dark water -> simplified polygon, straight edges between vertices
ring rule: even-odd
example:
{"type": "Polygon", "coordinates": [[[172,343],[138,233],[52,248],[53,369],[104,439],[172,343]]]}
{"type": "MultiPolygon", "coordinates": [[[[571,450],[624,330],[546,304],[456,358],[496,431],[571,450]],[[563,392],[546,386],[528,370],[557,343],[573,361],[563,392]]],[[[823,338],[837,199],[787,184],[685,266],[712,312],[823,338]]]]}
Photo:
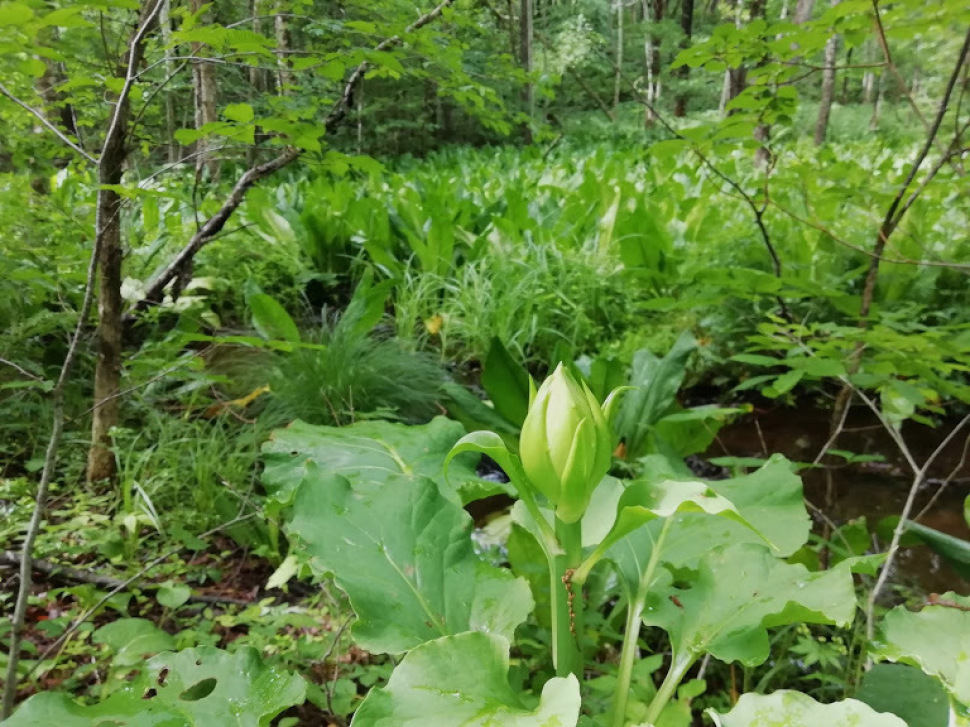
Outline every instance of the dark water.
{"type": "MultiPolygon", "coordinates": [[[[837,525],[864,516],[872,530],[880,519],[901,513],[913,479],[912,473],[894,442],[871,413],[858,407],[852,410],[835,448],[860,454],[883,455],[885,462],[839,466],[832,469],[834,490],[831,502],[826,506],[826,472],[820,468],[802,471],[806,498],[837,525]]],[[[736,456],[762,457],[769,453],[780,452],[795,461],[812,462],[828,440],[829,411],[802,408],[755,411],[723,429],[705,457],[736,456]]],[[[964,456],[969,431],[965,429],[954,438],[935,460],[918,494],[913,514],[921,513],[947,477],[951,481],[933,505],[917,522],[963,539],[970,539],[970,531],[963,517],[963,501],[970,491],[970,469],[964,456]]],[[[918,546],[901,550],[893,581],[939,593],[951,590],[970,595],[970,583],[959,576],[926,546],[918,546]]],[[[903,426],[902,435],[920,467],[952,430],[955,421],[932,428],[910,423],[903,426]]],[[[888,543],[875,544],[883,550],[888,543]]]]}

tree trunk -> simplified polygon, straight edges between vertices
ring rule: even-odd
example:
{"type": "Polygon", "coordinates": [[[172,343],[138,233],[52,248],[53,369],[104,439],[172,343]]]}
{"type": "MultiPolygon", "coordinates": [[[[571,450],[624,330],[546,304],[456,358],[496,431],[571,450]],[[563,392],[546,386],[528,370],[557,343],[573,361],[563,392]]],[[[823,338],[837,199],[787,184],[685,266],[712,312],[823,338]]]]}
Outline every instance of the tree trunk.
{"type": "MultiPolygon", "coordinates": [[[[765,123],[759,123],[754,132],[754,138],[761,143],[755,153],[756,164],[766,168],[771,158],[771,153],[765,142],[770,138],[770,127],[765,123]]],[[[751,18],[767,20],[767,11],[766,0],[751,0],[749,8],[751,18]]],[[[764,57],[756,63],[759,68],[767,62],[767,57],[764,57]]]]}
{"type": "MultiPolygon", "coordinates": [[[[746,80],[746,70],[743,64],[734,69],[730,67],[725,70],[725,74],[719,106],[719,111],[721,115],[728,113],[726,108],[729,102],[739,95],[745,86],[746,80]]],[[[734,0],[733,6],[735,17],[735,26],[740,29],[742,26],[742,0],[734,0]]]]}
{"type": "Polygon", "coordinates": [[[814,7],[814,0],[798,0],[793,18],[793,22],[796,24],[802,24],[809,20],[812,14],[814,7]]]}
{"type": "Polygon", "coordinates": [[[624,35],[624,28],[623,23],[624,19],[623,6],[622,0],[616,0],[617,23],[616,46],[615,51],[616,55],[614,79],[614,94],[613,103],[614,113],[617,113],[620,101],[621,82],[622,78],[624,35]]]}
{"type": "MultiPolygon", "coordinates": [[[[192,43],[192,71],[195,107],[195,125],[198,130],[206,125],[217,121],[217,86],[215,65],[204,58],[204,43],[192,43]]],[[[196,177],[200,177],[203,171],[207,171],[210,179],[218,179],[219,164],[212,151],[213,143],[211,139],[204,138],[197,141],[195,146],[196,160],[196,177]]],[[[202,0],[190,0],[190,11],[197,14],[204,4],[202,0]]],[[[209,18],[205,17],[203,22],[209,22],[209,18]]],[[[208,16],[210,10],[204,15],[208,16]]]]}
{"type": "MultiPolygon", "coordinates": [[[[682,0],[681,7],[681,26],[682,36],[680,45],[683,50],[690,47],[692,35],[692,25],[694,9],[694,0],[682,0]]],[[[679,117],[686,117],[687,107],[687,93],[684,87],[689,77],[689,68],[686,64],[677,69],[676,73],[682,85],[675,101],[674,116],[679,117]]]]}
{"type": "Polygon", "coordinates": [[[293,76],[289,66],[287,58],[290,47],[290,35],[285,15],[282,11],[284,3],[280,2],[277,7],[277,11],[274,18],[274,25],[276,40],[276,44],[278,75],[278,91],[281,96],[286,96],[293,82],[293,76]]]}
{"type": "MultiPolygon", "coordinates": [[[[167,151],[167,158],[170,163],[176,163],[180,157],[179,146],[175,141],[175,132],[177,128],[175,94],[169,83],[164,92],[165,115],[166,125],[166,136],[165,140],[167,151]]],[[[159,25],[163,43],[165,47],[164,56],[165,61],[164,66],[167,76],[173,75],[175,71],[175,63],[172,59],[170,44],[171,40],[171,20],[170,16],[171,0],[162,0],[162,5],[159,14],[159,25]]]]}
{"type": "Polygon", "coordinates": [[[527,144],[533,143],[532,123],[534,116],[534,87],[531,77],[533,69],[533,25],[532,4],[531,0],[520,0],[520,61],[523,70],[528,77],[522,89],[522,105],[526,120],[522,127],[523,141],[527,144]]]}
{"type": "MultiPolygon", "coordinates": [[[[249,68],[249,82],[254,92],[258,94],[267,91],[267,79],[263,69],[257,64],[249,68]]],[[[257,34],[262,35],[263,30],[262,7],[262,0],[249,0],[249,14],[252,19],[252,31],[257,34]]]]}
{"type": "MultiPolygon", "coordinates": [[[[823,77],[819,110],[814,136],[814,142],[816,146],[822,145],[825,140],[833,99],[836,80],[836,72],[835,67],[838,43],[838,37],[834,32],[825,45],[823,77]]],[[[839,0],[832,0],[832,7],[838,4],[839,0]]]]}
{"type": "MultiPolygon", "coordinates": [[[[94,382],[94,399],[90,448],[88,457],[87,478],[90,483],[115,478],[116,463],[112,450],[111,429],[119,424],[120,402],[119,394],[122,369],[123,302],[121,294],[123,253],[121,235],[121,198],[115,190],[105,186],[122,184],[130,110],[130,96],[127,88],[117,100],[112,123],[108,129],[98,166],[100,187],[97,196],[95,233],[100,245],[98,264],[100,279],[98,291],[98,353],[94,382]]],[[[126,77],[140,67],[143,56],[146,32],[139,37],[137,29],[131,40],[123,63],[117,75],[126,77]]],[[[140,28],[148,18],[157,18],[155,11],[160,0],[148,0],[142,4],[140,28]]]]}
{"type": "Polygon", "coordinates": [[[869,125],[869,130],[874,131],[878,130],[879,126],[882,103],[883,99],[885,74],[881,72],[875,76],[872,85],[874,91],[873,110],[869,125]]]}

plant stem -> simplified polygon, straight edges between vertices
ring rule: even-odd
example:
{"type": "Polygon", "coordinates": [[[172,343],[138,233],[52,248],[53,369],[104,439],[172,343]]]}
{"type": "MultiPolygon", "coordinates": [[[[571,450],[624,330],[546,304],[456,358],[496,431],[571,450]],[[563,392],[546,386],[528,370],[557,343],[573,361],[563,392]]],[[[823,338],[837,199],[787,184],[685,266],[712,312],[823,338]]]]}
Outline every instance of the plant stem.
{"type": "Polygon", "coordinates": [[[634,599],[629,603],[616,688],[613,703],[612,727],[623,727],[632,677],[632,671],[636,655],[640,629],[640,622],[649,588],[653,581],[654,574],[659,563],[663,545],[668,533],[672,518],[666,518],[653,548],[644,575],[641,579],[634,599]]]}
{"type": "Polygon", "coordinates": [[[686,673],[694,663],[694,659],[691,655],[682,660],[674,653],[673,662],[662,684],[648,709],[645,721],[651,724],[655,723],[663,709],[670,701],[686,673]]]}
{"type": "Polygon", "coordinates": [[[556,517],[555,529],[563,553],[549,558],[550,570],[550,585],[552,600],[553,658],[557,676],[565,676],[571,673],[581,680],[583,671],[583,660],[579,642],[579,635],[582,631],[583,599],[580,585],[578,594],[573,590],[574,586],[570,581],[571,572],[582,562],[581,521],[566,524],[556,517]]]}

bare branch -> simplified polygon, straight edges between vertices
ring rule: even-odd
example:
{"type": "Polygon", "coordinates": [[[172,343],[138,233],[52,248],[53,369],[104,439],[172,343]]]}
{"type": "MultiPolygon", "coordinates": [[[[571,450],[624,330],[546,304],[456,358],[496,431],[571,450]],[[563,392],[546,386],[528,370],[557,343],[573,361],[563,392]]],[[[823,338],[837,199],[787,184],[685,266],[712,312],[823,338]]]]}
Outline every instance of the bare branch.
{"type": "Polygon", "coordinates": [[[0,357],[0,363],[8,366],[14,369],[23,376],[35,381],[39,382],[44,380],[43,377],[33,374],[18,364],[5,358],[0,357]]]}
{"type": "Polygon", "coordinates": [[[905,98],[922,124],[929,131],[930,125],[913,98],[906,83],[894,62],[887,40],[879,8],[879,0],[872,0],[874,19],[873,23],[877,39],[884,56],[886,64],[896,79],[905,98]]]}
{"type": "MultiPolygon", "coordinates": [[[[105,589],[127,588],[129,584],[145,590],[154,590],[160,588],[163,584],[139,582],[129,583],[120,579],[88,570],[83,570],[42,559],[34,559],[32,565],[33,569],[52,578],[72,582],[89,583],[105,589]]],[[[192,592],[187,600],[201,603],[220,604],[251,605],[252,601],[224,596],[211,595],[192,592]]],[[[0,551],[0,565],[8,565],[19,566],[23,559],[23,553],[11,551],[0,551]]]]}
{"type": "Polygon", "coordinates": [[[963,65],[970,51],[970,28],[968,28],[962,47],[940,102],[936,116],[930,128],[925,142],[914,161],[906,178],[888,209],[883,222],[878,231],[877,238],[873,248],[874,255],[864,284],[862,308],[859,317],[864,320],[868,317],[879,269],[879,262],[887,241],[902,219],[912,202],[908,202],[900,209],[905,196],[936,138],[949,104],[949,100],[963,65]]]}
{"type": "MultiPolygon", "coordinates": [[[[248,169],[239,179],[218,211],[201,226],[182,250],[148,284],[144,297],[133,306],[126,319],[130,323],[137,314],[163,300],[165,289],[201,248],[216,236],[243,201],[248,190],[261,179],[292,163],[302,155],[302,150],[294,147],[288,147],[284,152],[271,160],[248,169]]],[[[326,133],[332,134],[345,118],[352,103],[354,92],[370,66],[365,60],[348,77],[341,95],[329,112],[324,122],[326,133]]],[[[407,27],[406,33],[415,32],[437,19],[455,0],[443,0],[437,6],[407,27]]],[[[373,48],[375,52],[385,51],[403,42],[403,37],[396,35],[386,39],[373,48]]]]}
{"type": "Polygon", "coordinates": [[[44,126],[53,133],[66,145],[76,153],[89,162],[96,165],[99,161],[93,157],[78,144],[73,141],[62,131],[49,120],[40,110],[33,107],[21,100],[12,93],[0,82],[0,94],[7,98],[17,105],[31,114],[44,126]]]}

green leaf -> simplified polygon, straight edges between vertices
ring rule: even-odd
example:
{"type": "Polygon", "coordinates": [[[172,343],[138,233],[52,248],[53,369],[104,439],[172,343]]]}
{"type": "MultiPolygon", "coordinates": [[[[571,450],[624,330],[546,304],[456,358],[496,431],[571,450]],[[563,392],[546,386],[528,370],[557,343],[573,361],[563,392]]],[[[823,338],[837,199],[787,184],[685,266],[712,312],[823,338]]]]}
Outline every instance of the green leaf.
{"type": "Polygon", "coordinates": [[[579,716],[580,702],[579,683],[573,675],[549,680],[544,686],[539,704],[532,710],[523,703],[519,691],[511,688],[508,681],[509,645],[505,639],[494,634],[466,633],[437,639],[412,650],[395,669],[386,687],[372,690],[353,717],[353,727],[556,727],[575,727],[579,716]]]}
{"type": "Polygon", "coordinates": [[[770,388],[770,396],[775,397],[786,393],[792,390],[801,380],[805,376],[805,371],[801,369],[793,369],[777,378],[770,388]]]}
{"type": "Polygon", "coordinates": [[[223,111],[223,114],[228,120],[240,123],[250,123],[254,118],[255,114],[251,105],[247,103],[234,103],[226,106],[223,111]]]}
{"type": "Polygon", "coordinates": [[[16,2],[8,2],[0,6],[0,27],[18,26],[29,22],[34,16],[34,11],[28,6],[22,3],[16,2]]]}
{"type": "Polygon", "coordinates": [[[156,594],[156,598],[160,604],[164,607],[172,609],[177,608],[185,604],[189,599],[191,595],[191,589],[181,584],[176,584],[170,581],[161,586],[156,594]]]}
{"type": "Polygon", "coordinates": [[[799,692],[782,690],[769,695],[744,694],[728,714],[718,714],[712,710],[708,712],[718,727],[812,727],[907,727],[906,723],[894,715],[877,713],[864,703],[850,699],[831,704],[820,704],[810,697],[799,692]]]}
{"type": "MultiPolygon", "coordinates": [[[[674,515],[674,522],[667,540],[663,557],[664,561],[681,568],[695,568],[702,557],[713,548],[738,543],[769,544],[773,552],[780,557],[786,557],[794,553],[808,540],[812,522],[805,509],[801,479],[792,472],[792,464],[781,455],[773,455],[760,469],[750,474],[724,480],[703,481],[710,490],[730,502],[747,525],[730,518],[714,518],[698,513],[684,512],[674,515]]],[[[623,549],[651,547],[641,539],[635,544],[627,544],[623,549]]],[[[651,525],[647,528],[656,536],[656,527],[651,525]]]]}
{"type": "Polygon", "coordinates": [[[296,421],[284,429],[274,431],[262,448],[265,467],[262,480],[272,498],[284,506],[288,504],[311,463],[347,478],[357,487],[367,484],[376,487],[391,478],[430,478],[438,484],[444,496],[462,504],[504,491],[501,485],[483,480],[476,473],[477,458],[465,456],[450,464],[447,480],[443,470],[445,460],[453,446],[465,433],[460,423],[441,417],[437,417],[425,425],[414,426],[382,421],[366,421],[343,427],[318,426],[296,421]]]}
{"type": "Polygon", "coordinates": [[[160,629],[147,619],[135,618],[128,618],[115,621],[99,628],[91,636],[92,643],[105,645],[113,654],[113,666],[123,667],[141,663],[149,656],[174,649],[176,645],[174,637],[160,629]]]}
{"type": "Polygon", "coordinates": [[[684,332],[664,359],[659,359],[646,349],[642,349],[634,355],[633,368],[630,384],[636,388],[625,395],[616,419],[615,430],[619,437],[626,441],[627,459],[635,459],[645,453],[643,449],[647,435],[654,424],[660,420],[674,401],[678,390],[684,379],[687,360],[698,345],[690,332],[684,332]]]}
{"type": "Polygon", "coordinates": [[[426,478],[390,477],[379,486],[353,487],[346,479],[311,462],[297,492],[292,517],[285,530],[295,543],[292,551],[306,556],[312,569],[320,575],[332,573],[337,584],[346,592],[359,619],[353,626],[356,642],[371,652],[401,653],[432,639],[471,630],[481,630],[511,638],[515,629],[534,607],[528,585],[507,571],[482,562],[475,553],[470,536],[473,525],[471,518],[458,504],[443,498],[434,482],[426,478]],[[388,615],[389,604],[393,604],[393,618],[388,615]]]}
{"type": "MultiPolygon", "coordinates": [[[[619,498],[616,508],[616,514],[612,527],[593,552],[578,570],[576,576],[580,581],[584,581],[590,570],[611,548],[628,535],[653,520],[671,517],[678,513],[691,512],[730,518],[747,525],[731,502],[713,492],[703,482],[689,482],[668,480],[657,483],[635,482],[629,485],[619,498]]],[[[628,579],[631,585],[640,580],[639,568],[635,576],[631,573],[628,579]]]]}
{"type": "Polygon", "coordinates": [[[520,364],[513,359],[498,337],[493,337],[484,366],[481,378],[482,385],[492,401],[496,411],[515,426],[521,427],[529,409],[529,374],[520,364]]]}
{"type": "Polygon", "coordinates": [[[265,665],[254,648],[243,648],[231,654],[211,647],[200,647],[175,653],[165,653],[150,659],[131,683],[101,703],[93,706],[82,706],[63,693],[45,692],[28,699],[3,727],[36,727],[40,725],[57,725],[61,727],[90,727],[95,724],[116,727],[208,727],[214,725],[232,725],[236,727],[262,727],[287,708],[304,702],[306,684],[301,677],[265,665]]]}
{"type": "Polygon", "coordinates": [[[697,577],[687,589],[675,588],[668,573],[665,584],[652,588],[647,597],[643,620],[645,624],[664,628],[670,636],[675,666],[683,670],[705,652],[725,662],[738,661],[748,666],[761,665],[769,656],[768,628],[797,622],[848,624],[856,611],[855,593],[851,574],[847,562],[827,571],[812,574],[803,565],[789,564],[775,557],[764,546],[742,543],[709,552],[700,562],[697,577]]]}
{"type": "Polygon", "coordinates": [[[885,660],[917,665],[925,672],[940,679],[963,717],[970,717],[970,598],[949,592],[937,597],[935,605],[928,605],[918,612],[910,612],[902,606],[896,607],[885,616],[873,649],[874,655],[885,660]]]}
{"type": "Polygon", "coordinates": [[[900,664],[876,664],[865,674],[856,698],[879,712],[888,712],[894,714],[906,722],[909,727],[947,727],[949,720],[949,701],[946,693],[938,680],[922,672],[919,668],[900,664]]]}
{"type": "Polygon", "coordinates": [[[297,343],[301,340],[299,330],[295,323],[281,304],[269,295],[261,292],[253,292],[246,295],[247,304],[252,312],[252,323],[257,332],[266,339],[287,341],[293,343],[297,343]]]}

